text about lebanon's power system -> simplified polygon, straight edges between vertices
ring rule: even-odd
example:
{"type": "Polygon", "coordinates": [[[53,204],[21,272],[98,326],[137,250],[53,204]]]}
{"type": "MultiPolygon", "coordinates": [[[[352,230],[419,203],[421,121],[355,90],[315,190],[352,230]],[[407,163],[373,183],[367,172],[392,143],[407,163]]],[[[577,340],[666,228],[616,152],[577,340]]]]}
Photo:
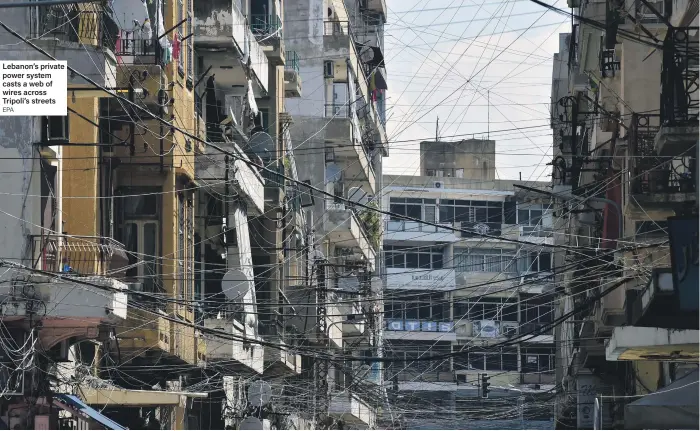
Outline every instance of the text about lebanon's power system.
{"type": "Polygon", "coordinates": [[[0,61],[0,115],[27,116],[45,115],[50,116],[67,116],[67,61],[0,61]]]}

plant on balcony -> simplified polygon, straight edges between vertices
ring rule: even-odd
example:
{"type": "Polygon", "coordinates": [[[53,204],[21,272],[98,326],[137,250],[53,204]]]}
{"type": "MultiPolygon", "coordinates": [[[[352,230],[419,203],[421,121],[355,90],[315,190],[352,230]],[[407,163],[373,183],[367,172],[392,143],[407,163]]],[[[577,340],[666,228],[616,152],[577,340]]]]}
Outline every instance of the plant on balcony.
{"type": "Polygon", "coordinates": [[[370,241],[374,248],[378,249],[380,245],[381,235],[381,226],[379,213],[375,210],[378,210],[378,206],[376,202],[371,202],[366,205],[370,208],[362,208],[359,213],[359,218],[364,227],[370,241]]]}

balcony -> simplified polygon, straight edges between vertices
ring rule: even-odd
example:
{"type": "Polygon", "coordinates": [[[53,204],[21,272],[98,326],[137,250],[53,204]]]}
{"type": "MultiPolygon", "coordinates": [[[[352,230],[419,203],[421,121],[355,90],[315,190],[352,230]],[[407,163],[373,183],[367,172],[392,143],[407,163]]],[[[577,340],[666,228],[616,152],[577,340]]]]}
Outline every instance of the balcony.
{"type": "Polygon", "coordinates": [[[239,2],[227,0],[210,0],[205,2],[194,2],[194,41],[196,49],[200,49],[205,53],[205,69],[211,64],[219,85],[230,90],[234,86],[247,85],[247,78],[244,70],[239,61],[244,52],[248,52],[250,59],[250,66],[254,73],[251,77],[257,86],[256,93],[268,93],[269,65],[268,57],[260,43],[255,42],[256,37],[251,30],[251,26],[238,7],[239,2]],[[216,69],[224,69],[217,72],[216,69]]]}
{"type": "Polygon", "coordinates": [[[626,326],[614,328],[612,335],[605,348],[607,361],[621,361],[625,360],[636,361],[663,361],[698,362],[699,357],[698,342],[700,331],[696,330],[677,330],[662,328],[626,326]]]}
{"type": "Polygon", "coordinates": [[[291,352],[289,347],[278,337],[273,336],[269,337],[265,337],[268,341],[278,345],[276,347],[268,346],[264,346],[264,377],[275,378],[298,375],[301,374],[301,355],[297,354],[291,352]]]}
{"type": "MultiPolygon", "coordinates": [[[[265,182],[261,173],[255,168],[245,162],[251,160],[234,141],[218,142],[218,145],[238,155],[242,160],[232,161],[228,174],[233,176],[232,185],[238,196],[244,200],[250,213],[255,216],[262,215],[264,211],[265,193],[265,182]]],[[[196,179],[203,182],[208,187],[223,193],[225,188],[224,181],[226,177],[226,167],[220,152],[213,150],[210,146],[205,146],[203,154],[196,154],[196,179]]]]}
{"type": "Polygon", "coordinates": [[[302,83],[300,73],[299,57],[295,51],[287,51],[285,58],[286,59],[284,72],[285,86],[285,97],[301,97],[302,93],[302,83]]]}
{"type": "Polygon", "coordinates": [[[655,149],[658,155],[670,157],[688,155],[694,145],[698,143],[699,97],[698,87],[700,74],[698,59],[700,52],[697,29],[685,28],[674,28],[667,31],[664,43],[661,82],[661,104],[660,108],[661,128],[655,142],[655,149]]]}
{"type": "MultiPolygon", "coordinates": [[[[113,88],[116,71],[114,55],[115,45],[119,32],[118,27],[111,14],[100,5],[91,3],[38,6],[31,7],[28,12],[31,21],[29,35],[34,44],[47,50],[58,59],[65,60],[72,66],[99,84],[113,88]]],[[[81,78],[69,74],[68,83],[69,87],[79,85],[88,87],[89,83],[81,78]]],[[[86,97],[94,97],[93,91],[86,97]]],[[[80,97],[80,93],[75,93],[80,97]]]]}
{"type": "Polygon", "coordinates": [[[62,274],[73,277],[88,277],[116,275],[128,264],[127,252],[122,244],[110,238],[49,234],[30,236],[32,252],[32,259],[31,266],[36,269],[51,273],[62,274]]]}
{"type": "Polygon", "coordinates": [[[361,260],[366,261],[373,269],[376,252],[375,249],[378,245],[377,239],[369,236],[368,232],[355,211],[345,207],[344,203],[335,203],[325,200],[325,212],[323,215],[323,228],[327,235],[328,239],[339,244],[339,246],[346,248],[351,248],[357,250],[357,257],[361,260]]]}
{"type": "Polygon", "coordinates": [[[338,308],[341,316],[344,320],[343,325],[343,336],[347,336],[354,337],[354,341],[365,332],[365,326],[366,319],[359,304],[339,303],[338,308]]]}
{"type": "Polygon", "coordinates": [[[328,409],[329,416],[340,419],[349,425],[357,427],[361,427],[374,428],[376,421],[376,410],[374,409],[357,395],[346,391],[331,394],[330,403],[328,409]]]}
{"type": "Polygon", "coordinates": [[[283,37],[283,29],[281,20],[278,15],[260,15],[254,14],[250,16],[250,25],[251,31],[272,64],[277,66],[284,65],[286,61],[285,56],[283,37]]]}
{"type": "Polygon", "coordinates": [[[633,114],[629,131],[630,159],[631,183],[631,201],[638,209],[631,210],[638,219],[658,219],[652,211],[657,211],[659,217],[672,215],[674,208],[682,207],[687,202],[695,201],[697,166],[697,161],[693,154],[670,156],[661,156],[657,153],[655,142],[660,126],[660,119],[658,115],[644,114],[633,114]]]}
{"type": "Polygon", "coordinates": [[[254,332],[249,323],[242,323],[243,319],[242,314],[230,313],[220,313],[216,315],[205,316],[203,325],[207,328],[225,332],[231,335],[234,339],[228,339],[204,332],[201,337],[205,340],[207,347],[207,362],[221,366],[231,371],[252,372],[262,375],[264,367],[264,347],[259,343],[261,339],[254,332]]]}
{"type": "Polygon", "coordinates": [[[284,178],[285,170],[283,163],[278,162],[271,164],[265,166],[273,172],[265,170],[262,171],[262,175],[265,181],[264,187],[265,205],[276,207],[280,206],[284,203],[286,178],[284,178]]]}

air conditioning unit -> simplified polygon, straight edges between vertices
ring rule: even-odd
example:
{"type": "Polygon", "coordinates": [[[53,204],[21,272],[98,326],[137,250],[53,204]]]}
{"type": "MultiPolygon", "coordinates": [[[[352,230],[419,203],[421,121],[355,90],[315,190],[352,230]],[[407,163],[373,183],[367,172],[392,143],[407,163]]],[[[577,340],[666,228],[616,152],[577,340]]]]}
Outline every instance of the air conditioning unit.
{"type": "Polygon", "coordinates": [[[441,181],[435,181],[434,184],[434,188],[440,189],[444,188],[444,183],[441,181]]]}
{"type": "Polygon", "coordinates": [[[502,335],[508,338],[512,337],[516,335],[517,335],[518,324],[515,322],[503,322],[501,323],[502,329],[502,335]]]}
{"type": "Polygon", "coordinates": [[[324,60],[324,78],[334,78],[334,63],[335,62],[326,60],[325,62],[324,60]]]}
{"type": "Polygon", "coordinates": [[[128,288],[130,291],[139,292],[143,292],[143,284],[141,283],[127,283],[128,288]]]}

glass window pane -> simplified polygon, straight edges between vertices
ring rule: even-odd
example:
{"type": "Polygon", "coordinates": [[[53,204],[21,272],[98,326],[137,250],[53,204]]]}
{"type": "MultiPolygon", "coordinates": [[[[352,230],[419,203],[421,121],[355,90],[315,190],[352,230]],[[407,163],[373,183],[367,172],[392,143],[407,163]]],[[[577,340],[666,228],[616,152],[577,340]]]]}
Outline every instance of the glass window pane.
{"type": "Polygon", "coordinates": [[[517,310],[517,305],[515,304],[508,304],[510,305],[506,305],[503,309],[502,315],[502,319],[500,320],[507,321],[513,321],[517,322],[518,321],[517,310]]]}
{"type": "Polygon", "coordinates": [[[527,210],[520,210],[520,209],[517,211],[518,215],[518,219],[517,221],[519,225],[529,225],[529,211],[527,210]]]}
{"type": "Polygon", "coordinates": [[[455,207],[455,212],[454,221],[459,222],[468,222],[470,221],[469,216],[469,207],[455,207]]]}
{"type": "Polygon", "coordinates": [[[498,310],[498,304],[490,303],[487,303],[483,304],[484,314],[484,315],[483,319],[488,320],[496,320],[496,314],[498,310]]]}
{"type": "Polygon", "coordinates": [[[469,364],[469,368],[472,369],[480,370],[484,370],[484,354],[478,353],[469,353],[468,356],[469,364]]]}
{"type": "Polygon", "coordinates": [[[420,220],[422,216],[421,211],[421,205],[411,204],[407,204],[406,207],[406,216],[420,220]]]}
{"type": "Polygon", "coordinates": [[[406,308],[405,311],[406,319],[418,319],[418,308],[417,308],[419,303],[412,302],[409,302],[405,303],[406,308]]]}
{"type": "Polygon", "coordinates": [[[485,208],[475,208],[475,217],[474,221],[477,222],[487,222],[488,220],[487,213],[487,209],[485,208]]]}
{"type": "Polygon", "coordinates": [[[431,266],[431,255],[426,253],[419,253],[418,255],[419,263],[419,267],[424,269],[427,268],[429,269],[431,266]]]}
{"type": "Polygon", "coordinates": [[[419,268],[418,253],[413,252],[415,253],[406,253],[405,255],[406,263],[406,267],[409,268],[419,268]]]}
{"type": "Polygon", "coordinates": [[[443,268],[443,257],[442,253],[434,253],[431,255],[432,259],[432,268],[437,269],[443,268]]]}
{"type": "Polygon", "coordinates": [[[449,223],[453,222],[454,218],[454,208],[453,206],[441,205],[439,208],[439,222],[442,223],[449,223]]]}
{"type": "Polygon", "coordinates": [[[540,265],[539,270],[542,271],[551,271],[552,267],[551,262],[551,253],[546,252],[542,252],[541,254],[540,252],[540,265]]]}
{"type": "Polygon", "coordinates": [[[487,209],[487,221],[490,223],[502,223],[503,221],[503,213],[502,208],[491,208],[491,207],[487,209]]]}
{"type": "Polygon", "coordinates": [[[125,275],[129,277],[134,277],[138,275],[138,269],[137,262],[139,261],[138,248],[138,226],[132,223],[126,223],[124,227],[124,232],[121,238],[126,248],[131,253],[128,253],[129,267],[125,275]]]}
{"type": "Polygon", "coordinates": [[[502,356],[503,366],[503,370],[510,371],[517,371],[517,354],[503,354],[502,356]]]}
{"type": "Polygon", "coordinates": [[[403,204],[396,204],[392,203],[391,205],[390,203],[390,212],[393,213],[401,215],[406,215],[406,206],[403,204]]]}
{"type": "Polygon", "coordinates": [[[486,370],[501,370],[501,358],[500,354],[487,354],[486,357],[486,370]]]}
{"type": "Polygon", "coordinates": [[[530,213],[530,225],[533,226],[539,224],[542,217],[542,210],[531,210],[530,213]]]}
{"type": "Polygon", "coordinates": [[[430,303],[426,303],[422,302],[421,303],[417,303],[419,308],[419,318],[429,320],[431,317],[431,307],[430,303]]]}
{"type": "Polygon", "coordinates": [[[156,285],[156,277],[159,273],[156,261],[157,247],[157,225],[154,223],[146,223],[143,227],[143,254],[144,252],[143,259],[145,264],[144,271],[144,278],[143,282],[144,290],[149,291],[155,291],[156,285]]]}

